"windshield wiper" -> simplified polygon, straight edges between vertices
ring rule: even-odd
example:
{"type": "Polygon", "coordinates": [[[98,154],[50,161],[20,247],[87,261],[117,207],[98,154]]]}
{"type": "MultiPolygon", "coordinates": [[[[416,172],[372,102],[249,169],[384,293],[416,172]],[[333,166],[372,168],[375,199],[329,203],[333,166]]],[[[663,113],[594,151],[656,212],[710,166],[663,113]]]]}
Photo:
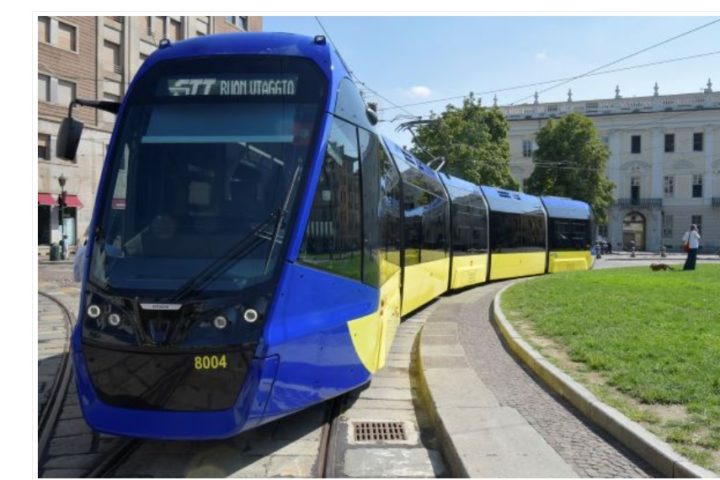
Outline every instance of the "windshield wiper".
{"type": "Polygon", "coordinates": [[[285,218],[288,212],[289,204],[292,194],[298,179],[299,178],[300,166],[298,165],[295,170],[291,183],[282,208],[276,221],[269,251],[265,261],[264,274],[267,274],[270,263],[275,247],[278,236],[285,218]]]}
{"type": "Polygon", "coordinates": [[[266,274],[283,221],[287,214],[291,197],[299,176],[300,166],[297,166],[293,178],[281,208],[277,209],[262,223],[222,255],[183,284],[172,298],[171,302],[178,302],[192,292],[198,291],[228,270],[237,261],[243,258],[265,241],[270,241],[271,245],[265,263],[264,273],[266,274]],[[272,225],[272,230],[265,230],[272,225]]]}
{"type": "Polygon", "coordinates": [[[177,302],[192,292],[199,291],[202,287],[221,275],[226,271],[236,262],[250,253],[261,244],[272,238],[270,232],[266,230],[269,226],[274,224],[280,216],[280,210],[278,209],[272,213],[266,220],[255,228],[247,235],[227,251],[183,284],[172,298],[171,302],[177,302]]]}

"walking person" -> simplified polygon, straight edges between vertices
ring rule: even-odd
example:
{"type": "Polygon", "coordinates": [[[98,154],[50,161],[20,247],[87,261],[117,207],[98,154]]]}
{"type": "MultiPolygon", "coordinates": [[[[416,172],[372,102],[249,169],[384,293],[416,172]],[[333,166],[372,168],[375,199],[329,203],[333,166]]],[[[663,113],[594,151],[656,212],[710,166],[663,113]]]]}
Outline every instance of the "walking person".
{"type": "Polygon", "coordinates": [[[683,239],[683,245],[688,254],[683,270],[694,270],[696,264],[697,254],[701,238],[698,232],[697,224],[692,224],[689,231],[684,234],[683,239]]]}

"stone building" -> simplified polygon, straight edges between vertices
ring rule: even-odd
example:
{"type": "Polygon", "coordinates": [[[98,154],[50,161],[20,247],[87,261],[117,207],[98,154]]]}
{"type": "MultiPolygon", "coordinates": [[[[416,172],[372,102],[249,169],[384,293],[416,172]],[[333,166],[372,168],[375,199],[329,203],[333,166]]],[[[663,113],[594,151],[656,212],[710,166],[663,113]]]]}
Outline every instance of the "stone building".
{"type": "Polygon", "coordinates": [[[115,118],[113,114],[82,107],[75,108],[73,115],[86,125],[75,162],[55,156],[55,142],[60,123],[67,114],[70,102],[75,98],[112,100],[119,101],[142,63],[156,48],[161,39],[166,38],[172,41],[216,33],[258,31],[262,30],[262,17],[236,16],[215,17],[199,16],[109,17],[72,16],[62,17],[38,16],[38,237],[39,253],[46,256],[50,243],[59,243],[63,232],[71,246],[80,240],[90,221],[98,182],[115,118]],[[66,205],[61,226],[57,196],[65,190],[66,205]],[[64,188],[59,184],[64,180],[64,188]]]}
{"type": "Polygon", "coordinates": [[[552,118],[558,118],[570,112],[581,112],[592,120],[610,151],[607,175],[615,185],[614,202],[610,209],[608,228],[600,227],[598,235],[611,241],[614,248],[628,248],[632,240],[638,249],[656,251],[663,245],[674,250],[680,249],[682,236],[692,222],[699,225],[704,242],[703,252],[716,252],[720,247],[720,92],[713,92],[712,83],[709,79],[706,88],[698,93],[660,95],[657,83],[652,96],[623,98],[617,86],[614,98],[574,101],[570,90],[566,102],[539,103],[536,95],[534,103],[501,108],[510,123],[511,167],[514,177],[523,184],[533,171],[532,153],[536,147],[534,134],[552,118]]]}

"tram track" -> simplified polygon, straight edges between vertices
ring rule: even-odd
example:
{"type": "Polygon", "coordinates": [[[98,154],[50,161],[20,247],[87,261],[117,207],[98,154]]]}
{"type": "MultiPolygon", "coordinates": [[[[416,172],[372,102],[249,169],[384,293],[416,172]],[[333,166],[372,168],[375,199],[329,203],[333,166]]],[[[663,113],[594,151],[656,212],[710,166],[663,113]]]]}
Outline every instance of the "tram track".
{"type": "Polygon", "coordinates": [[[318,477],[323,478],[337,478],[336,465],[336,454],[337,450],[335,441],[337,437],[338,425],[337,419],[340,415],[343,405],[347,395],[342,395],[329,401],[326,421],[322,428],[319,450],[318,461],[318,477]]]}
{"type": "Polygon", "coordinates": [[[38,445],[39,459],[41,463],[47,456],[47,452],[52,433],[62,410],[65,396],[72,377],[72,365],[70,353],[70,338],[73,324],[71,312],[63,303],[53,296],[44,292],[38,291],[38,294],[46,298],[56,304],[60,309],[64,316],[65,333],[64,346],[59,368],[52,385],[48,399],[43,408],[39,416],[38,429],[38,445]]]}
{"type": "Polygon", "coordinates": [[[92,469],[88,471],[84,478],[109,478],[125,461],[130,455],[141,447],[143,440],[133,438],[129,438],[122,441],[123,442],[110,452],[109,452],[96,463],[92,469]]]}

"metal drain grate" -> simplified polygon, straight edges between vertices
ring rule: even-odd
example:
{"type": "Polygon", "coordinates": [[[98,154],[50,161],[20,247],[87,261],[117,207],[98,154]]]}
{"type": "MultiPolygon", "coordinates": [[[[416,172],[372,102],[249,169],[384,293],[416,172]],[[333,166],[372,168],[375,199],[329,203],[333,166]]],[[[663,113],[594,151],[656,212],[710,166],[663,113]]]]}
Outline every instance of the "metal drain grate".
{"type": "Polygon", "coordinates": [[[359,442],[366,441],[403,441],[407,440],[404,423],[400,422],[359,422],[354,424],[354,440],[359,442]]]}

